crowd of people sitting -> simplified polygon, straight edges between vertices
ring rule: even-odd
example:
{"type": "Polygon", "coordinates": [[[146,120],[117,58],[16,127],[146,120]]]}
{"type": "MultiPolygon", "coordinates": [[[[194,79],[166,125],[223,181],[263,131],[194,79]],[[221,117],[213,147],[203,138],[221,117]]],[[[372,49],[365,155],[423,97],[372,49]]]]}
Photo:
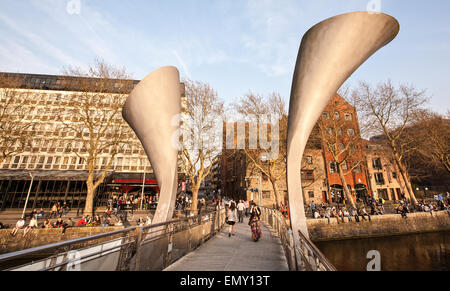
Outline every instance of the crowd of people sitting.
{"type": "MultiPolygon", "coordinates": [[[[64,235],[67,229],[73,227],[102,227],[102,233],[105,227],[122,226],[126,227],[131,225],[126,213],[122,211],[122,207],[119,206],[112,211],[108,207],[101,217],[100,215],[84,215],[75,221],[70,217],[66,220],[64,220],[58,216],[66,215],[52,208],[50,214],[46,216],[42,209],[38,213],[35,209],[30,214],[23,218],[20,218],[16,223],[10,234],[12,236],[16,236],[19,230],[23,229],[23,237],[25,237],[31,230],[40,228],[45,229],[53,229],[57,228],[62,229],[62,234],[64,235]],[[26,221],[27,217],[29,217],[29,221],[27,225],[26,221]],[[38,223],[38,219],[43,219],[42,222],[38,223]],[[52,219],[56,216],[56,220],[52,219]]],[[[136,225],[143,226],[150,225],[152,220],[149,215],[146,217],[139,217],[136,221],[136,225]]],[[[6,228],[8,227],[0,223],[1,228],[6,228]]]]}
{"type": "MultiPolygon", "coordinates": [[[[350,223],[353,217],[357,223],[363,220],[371,221],[371,216],[376,215],[382,215],[386,214],[385,206],[386,202],[383,198],[375,199],[369,196],[364,199],[357,199],[356,204],[356,208],[348,205],[347,206],[344,200],[342,208],[339,204],[337,206],[327,205],[323,203],[318,205],[313,202],[311,202],[308,208],[313,218],[317,219],[322,218],[327,218],[330,224],[330,218],[337,218],[338,223],[343,222],[346,217],[350,223]]],[[[442,194],[438,195],[435,195],[433,200],[422,200],[415,206],[403,195],[401,200],[395,201],[392,207],[396,214],[400,214],[404,219],[408,218],[407,213],[418,212],[431,212],[436,211],[449,210],[450,200],[450,195],[448,192],[445,198],[442,194]]]]}

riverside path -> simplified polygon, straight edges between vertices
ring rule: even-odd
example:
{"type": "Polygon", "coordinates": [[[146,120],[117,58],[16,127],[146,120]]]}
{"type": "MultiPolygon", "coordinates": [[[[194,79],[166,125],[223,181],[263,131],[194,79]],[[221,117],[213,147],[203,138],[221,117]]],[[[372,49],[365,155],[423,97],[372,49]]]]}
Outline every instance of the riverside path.
{"type": "Polygon", "coordinates": [[[289,271],[288,266],[280,240],[276,237],[272,235],[268,228],[262,224],[262,238],[257,242],[252,242],[250,228],[248,225],[248,220],[244,218],[244,223],[237,223],[235,227],[236,232],[234,236],[228,238],[228,229],[227,225],[223,228],[221,232],[201,246],[195,251],[185,256],[164,270],[166,271],[289,271]]]}

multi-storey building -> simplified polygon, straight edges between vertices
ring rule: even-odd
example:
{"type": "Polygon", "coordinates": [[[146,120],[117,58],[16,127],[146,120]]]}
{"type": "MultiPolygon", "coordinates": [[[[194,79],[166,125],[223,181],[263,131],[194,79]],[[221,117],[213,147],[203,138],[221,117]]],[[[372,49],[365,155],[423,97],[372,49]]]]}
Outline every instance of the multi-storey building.
{"type": "MultiPolygon", "coordinates": [[[[80,93],[80,80],[86,78],[46,75],[2,73],[3,75],[17,78],[21,83],[16,92],[21,95],[26,114],[22,122],[34,122],[34,127],[25,133],[31,137],[31,145],[25,150],[14,156],[6,158],[0,165],[0,206],[2,210],[8,208],[23,208],[29,191],[30,191],[28,208],[44,208],[49,207],[56,201],[65,201],[73,208],[82,208],[86,198],[86,188],[87,166],[83,159],[87,152],[73,132],[66,130],[65,123],[78,122],[77,117],[67,114],[61,118],[61,111],[70,112],[70,108],[75,108],[77,104],[75,96],[80,93]]],[[[118,113],[113,122],[129,129],[127,140],[127,145],[120,149],[115,158],[104,182],[97,190],[96,201],[97,205],[101,205],[114,195],[130,194],[134,192],[141,193],[143,187],[146,195],[156,195],[159,191],[150,163],[138,139],[118,113]]],[[[112,97],[120,97],[125,101],[126,96],[138,82],[137,80],[125,80],[125,87],[119,95],[117,81],[109,80],[107,86],[105,98],[112,97]]],[[[110,149],[104,148],[97,160],[96,175],[104,170],[111,155],[110,149]]],[[[1,94],[9,88],[0,88],[1,94]]],[[[100,106],[109,106],[107,101],[100,106]]]]}
{"type": "Polygon", "coordinates": [[[332,154],[329,147],[336,147],[338,151],[344,150],[346,147],[351,152],[341,165],[347,185],[352,194],[357,198],[364,198],[368,193],[366,174],[366,164],[363,155],[359,126],[356,109],[352,106],[343,98],[336,94],[329,103],[322,114],[322,121],[325,138],[322,138],[323,153],[327,171],[326,175],[329,195],[326,200],[329,202],[340,202],[343,198],[343,183],[338,171],[335,159],[332,154]]]}
{"type": "MultiPolygon", "coordinates": [[[[366,196],[382,197],[386,200],[398,199],[400,193],[404,193],[404,184],[399,176],[395,166],[392,161],[389,151],[381,150],[374,151],[376,144],[368,146],[361,139],[356,109],[337,94],[330,102],[323,113],[324,122],[321,128],[328,134],[327,124],[326,120],[339,120],[340,129],[337,133],[336,146],[340,148],[351,148],[351,153],[341,166],[343,170],[346,183],[354,199],[358,198],[364,200],[366,196]],[[381,161],[382,167],[373,167],[374,160],[378,159],[381,161]]],[[[310,137],[302,160],[301,177],[305,205],[311,202],[322,203],[342,202],[343,194],[343,184],[336,168],[335,161],[328,148],[330,143],[322,134],[320,126],[316,125],[310,137]]],[[[242,149],[224,149],[222,155],[222,187],[224,195],[238,199],[252,200],[266,206],[273,206],[275,203],[272,184],[264,173],[258,170],[242,149]]],[[[279,163],[275,170],[276,174],[281,174],[277,184],[277,189],[279,196],[287,200],[286,178],[283,174],[285,169],[285,163],[279,163]]],[[[226,128],[224,127],[224,141],[226,136],[226,128]]],[[[235,133],[237,125],[233,124],[235,133]]],[[[248,126],[246,126],[246,133],[248,136],[248,126]]]]}
{"type": "MultiPolygon", "coordinates": [[[[237,200],[242,199],[254,202],[268,207],[272,207],[276,204],[275,193],[276,188],[280,202],[284,203],[288,200],[286,179],[285,174],[285,163],[282,161],[284,156],[279,157],[277,162],[273,168],[272,177],[278,178],[274,182],[254,163],[244,149],[225,149],[226,137],[226,127],[234,127],[234,144],[237,145],[237,123],[224,124],[224,148],[222,152],[221,171],[223,195],[230,197],[237,200]]],[[[302,162],[301,173],[303,193],[306,201],[322,202],[327,195],[327,186],[324,182],[325,180],[325,165],[321,151],[320,143],[317,142],[317,133],[315,130],[315,134],[308,142],[302,162]]],[[[246,141],[248,137],[249,124],[245,124],[246,132],[246,141]]],[[[280,156],[285,151],[280,150],[280,156]]],[[[280,146],[283,146],[284,142],[280,142],[280,146]]],[[[264,166],[265,172],[268,166],[264,166]]]]}
{"type": "Polygon", "coordinates": [[[392,155],[389,154],[390,150],[384,146],[367,140],[362,140],[365,148],[365,154],[367,161],[369,186],[372,191],[373,198],[382,198],[386,200],[401,200],[404,194],[407,199],[410,199],[405,183],[399,170],[393,159],[392,155]]]}

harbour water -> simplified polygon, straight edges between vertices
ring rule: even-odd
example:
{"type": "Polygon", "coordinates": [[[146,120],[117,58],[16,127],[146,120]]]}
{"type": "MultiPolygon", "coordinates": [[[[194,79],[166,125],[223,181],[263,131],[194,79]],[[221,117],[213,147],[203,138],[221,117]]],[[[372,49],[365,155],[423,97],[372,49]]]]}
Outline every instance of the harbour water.
{"type": "Polygon", "coordinates": [[[380,265],[382,271],[450,271],[450,231],[439,232],[396,236],[362,239],[339,240],[335,241],[317,242],[315,244],[339,271],[366,271],[368,263],[372,260],[367,258],[368,251],[374,250],[379,252],[381,258],[380,265]]]}

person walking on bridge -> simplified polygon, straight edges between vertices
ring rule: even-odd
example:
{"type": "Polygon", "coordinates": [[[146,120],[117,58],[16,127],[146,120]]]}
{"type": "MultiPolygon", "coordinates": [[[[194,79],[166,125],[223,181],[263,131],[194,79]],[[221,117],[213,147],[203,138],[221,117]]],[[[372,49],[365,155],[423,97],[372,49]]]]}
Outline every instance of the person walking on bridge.
{"type": "Polygon", "coordinates": [[[235,234],[235,224],[238,218],[238,216],[235,202],[233,201],[231,201],[230,206],[227,210],[227,223],[229,226],[229,237],[234,236],[235,234]]]}
{"type": "Polygon", "coordinates": [[[262,235],[260,218],[261,214],[261,210],[260,209],[257,205],[253,203],[251,207],[249,223],[250,228],[251,226],[252,236],[252,240],[256,242],[260,239],[262,235]]]}
{"type": "Polygon", "coordinates": [[[237,206],[238,213],[238,217],[239,223],[243,223],[243,221],[245,206],[242,200],[240,200],[237,206]]]}

